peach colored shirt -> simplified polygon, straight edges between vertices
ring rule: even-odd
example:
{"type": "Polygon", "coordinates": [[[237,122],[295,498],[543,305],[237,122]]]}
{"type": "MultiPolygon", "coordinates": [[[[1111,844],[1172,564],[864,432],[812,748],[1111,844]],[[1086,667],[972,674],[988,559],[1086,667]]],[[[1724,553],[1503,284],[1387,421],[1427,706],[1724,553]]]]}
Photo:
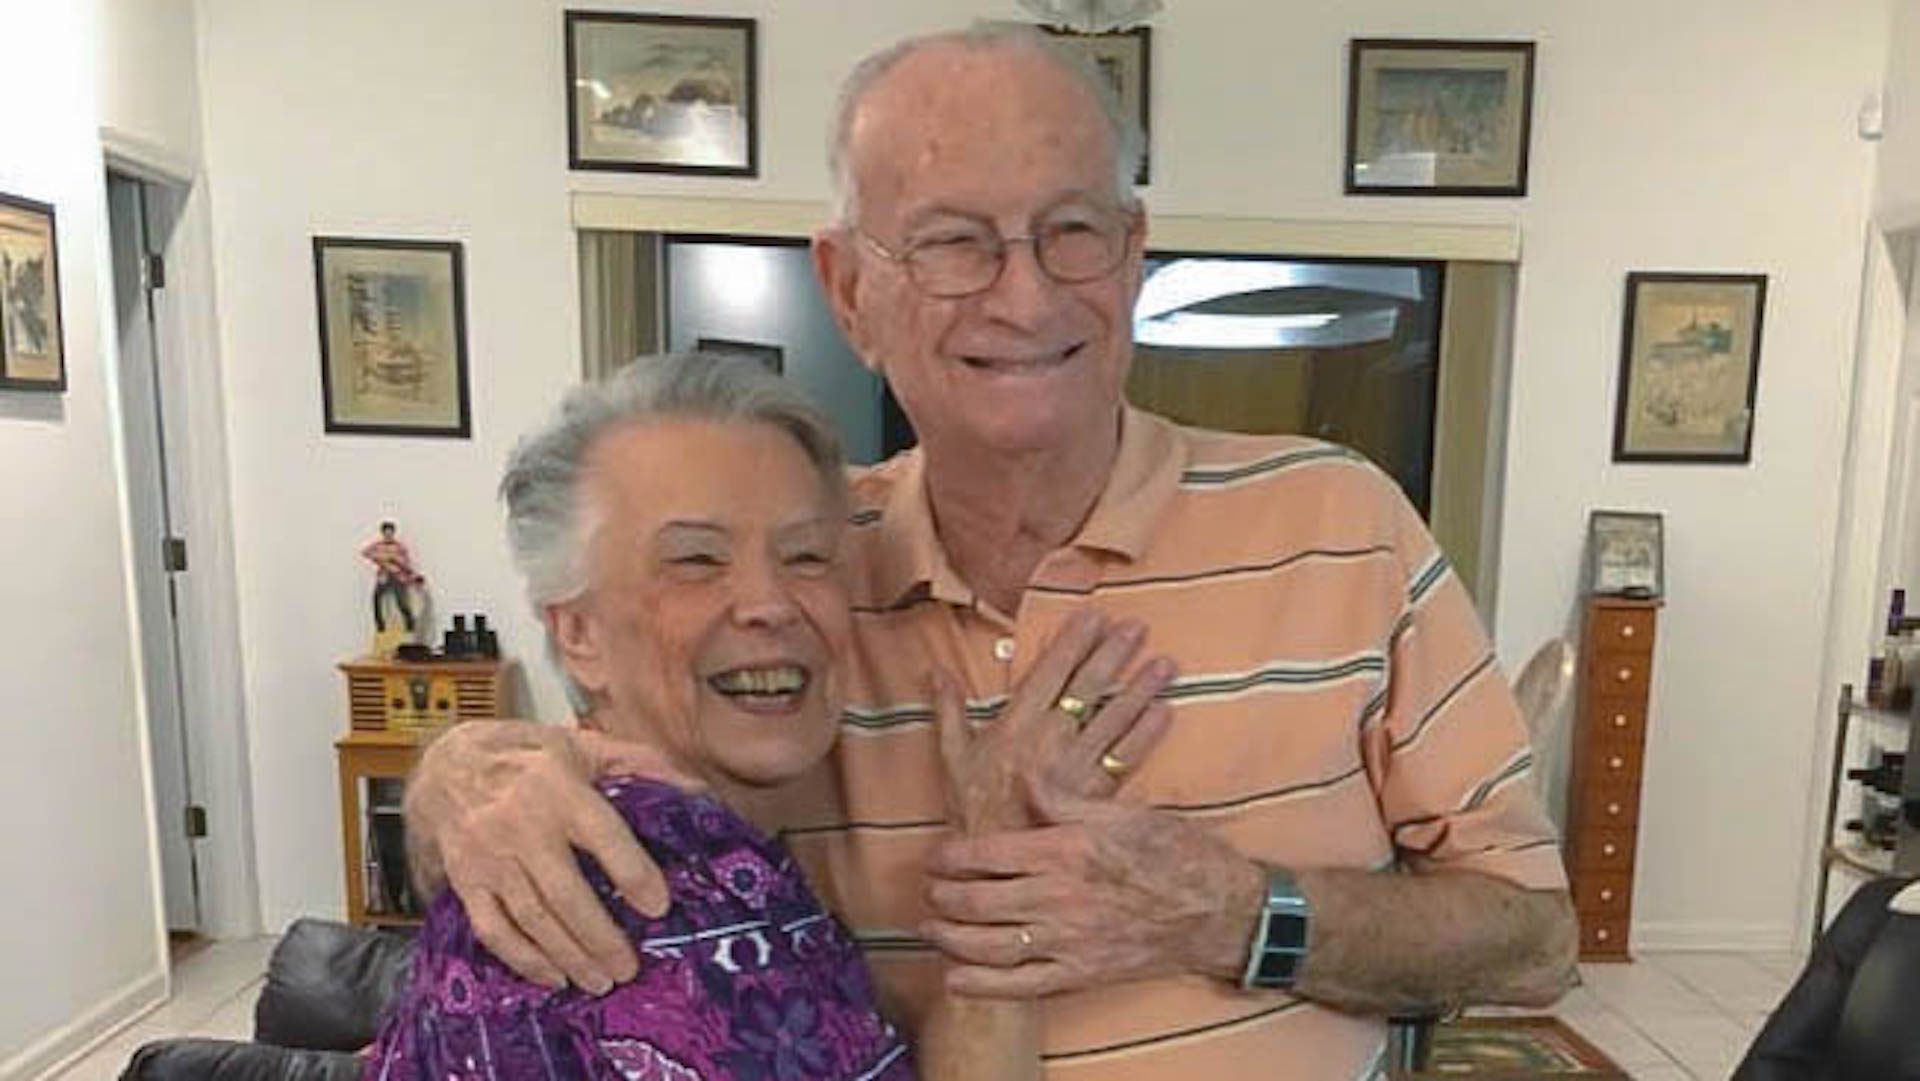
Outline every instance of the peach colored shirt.
{"type": "MultiPolygon", "coordinates": [[[[1291,868],[1475,869],[1542,891],[1566,888],[1555,833],[1533,798],[1526,731],[1473,608],[1424,526],[1389,479],[1351,451],[1307,439],[1192,431],[1129,408],[1112,478],[1076,539],[1043,560],[1012,617],[977,600],[943,557],[925,496],[917,450],[856,475],[850,567],[856,636],[841,738],[808,808],[783,835],[829,906],[851,926],[887,998],[916,1013],[938,974],[938,957],[913,934],[924,915],[922,860],[947,832],[924,674],[937,662],[964,679],[970,717],[990,721],[1063,618],[1084,604],[1149,624],[1149,650],[1174,656],[1182,673],[1164,695],[1175,713],[1171,734],[1127,782],[1126,794],[1213,828],[1252,858],[1291,868]]],[[[1049,1078],[1354,1078],[1372,1073],[1383,1045],[1384,1022],[1340,1014],[1278,992],[1247,993],[1221,980],[1182,976],[1103,987],[1047,999],[1044,1055],[1049,1078]]]]}

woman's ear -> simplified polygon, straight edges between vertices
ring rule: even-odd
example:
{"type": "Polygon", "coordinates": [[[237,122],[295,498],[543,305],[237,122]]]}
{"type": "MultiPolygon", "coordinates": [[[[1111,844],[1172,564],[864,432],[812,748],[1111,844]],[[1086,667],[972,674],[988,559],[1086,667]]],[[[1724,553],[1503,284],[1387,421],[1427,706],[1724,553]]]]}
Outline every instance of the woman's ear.
{"type": "Polygon", "coordinates": [[[543,617],[560,662],[571,679],[584,690],[595,695],[604,692],[608,684],[607,661],[599,625],[579,600],[547,605],[543,617]]]}

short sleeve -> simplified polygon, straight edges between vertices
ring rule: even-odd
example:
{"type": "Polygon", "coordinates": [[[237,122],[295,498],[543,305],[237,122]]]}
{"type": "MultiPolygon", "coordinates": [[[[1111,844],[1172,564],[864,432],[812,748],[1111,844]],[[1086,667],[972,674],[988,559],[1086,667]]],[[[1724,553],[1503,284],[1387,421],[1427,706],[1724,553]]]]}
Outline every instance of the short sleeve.
{"type": "Polygon", "coordinates": [[[1391,522],[1392,541],[1405,582],[1404,602],[1386,648],[1385,707],[1363,731],[1363,755],[1400,863],[1414,871],[1455,869],[1479,871],[1533,890],[1565,891],[1567,882],[1556,832],[1537,798],[1533,757],[1519,709],[1468,595],[1422,521],[1392,483],[1380,475],[1380,498],[1392,504],[1382,517],[1391,522]]]}

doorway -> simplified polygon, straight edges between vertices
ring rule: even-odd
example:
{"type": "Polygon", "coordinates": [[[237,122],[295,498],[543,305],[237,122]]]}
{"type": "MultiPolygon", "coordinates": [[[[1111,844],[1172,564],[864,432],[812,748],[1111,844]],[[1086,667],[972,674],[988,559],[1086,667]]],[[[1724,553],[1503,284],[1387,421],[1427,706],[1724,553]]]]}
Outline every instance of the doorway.
{"type": "Polygon", "coordinates": [[[196,798],[183,656],[182,593],[189,564],[181,523],[186,497],[183,469],[169,452],[170,417],[178,415],[166,392],[179,381],[168,373],[178,359],[163,355],[155,295],[167,286],[162,252],[179,216],[181,193],[167,186],[109,170],[107,184],[115,310],[118,337],[117,372],[122,455],[133,544],[132,560],[145,696],[166,925],[171,936],[196,936],[204,927],[197,839],[205,835],[204,812],[196,798]]]}

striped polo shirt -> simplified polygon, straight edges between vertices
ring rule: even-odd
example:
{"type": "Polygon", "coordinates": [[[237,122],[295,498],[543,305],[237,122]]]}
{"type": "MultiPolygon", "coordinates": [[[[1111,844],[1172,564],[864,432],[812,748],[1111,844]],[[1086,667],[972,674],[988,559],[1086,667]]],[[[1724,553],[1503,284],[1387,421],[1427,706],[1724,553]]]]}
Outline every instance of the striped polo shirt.
{"type": "MultiPolygon", "coordinates": [[[[1526,731],[1473,608],[1424,526],[1389,478],[1350,450],[1303,438],[1207,433],[1128,408],[1112,477],[1077,537],[1042,560],[1011,617],[979,601],[944,558],[926,498],[918,450],[857,474],[849,563],[856,632],[841,739],[783,836],[825,900],[855,931],[888,1003],[912,1022],[938,983],[939,956],[912,933],[926,913],[922,861],[947,832],[925,674],[937,663],[964,681],[969,717],[988,723],[1061,623],[1081,605],[1147,623],[1148,652],[1172,656],[1181,673],[1164,694],[1174,715],[1169,735],[1126,782],[1126,794],[1211,828],[1255,860],[1292,868],[1475,869],[1542,891],[1566,888],[1554,831],[1533,798],[1526,731]]],[[[1384,1039],[1383,1022],[1341,1014],[1279,992],[1246,993],[1221,980],[1189,976],[1138,981],[1053,996],[1045,1001],[1044,1057],[1049,1078],[1357,1078],[1374,1070],[1384,1039]]]]}

